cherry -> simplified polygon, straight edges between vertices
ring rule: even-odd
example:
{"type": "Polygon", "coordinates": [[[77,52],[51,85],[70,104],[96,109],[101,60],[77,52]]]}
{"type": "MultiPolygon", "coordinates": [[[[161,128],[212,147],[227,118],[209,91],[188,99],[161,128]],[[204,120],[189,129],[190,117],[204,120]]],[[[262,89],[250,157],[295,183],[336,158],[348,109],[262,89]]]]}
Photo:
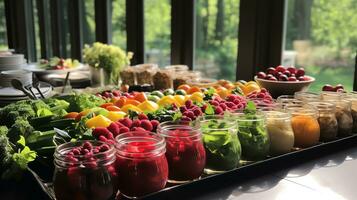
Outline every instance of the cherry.
{"type": "Polygon", "coordinates": [[[275,75],[276,74],[276,70],[272,67],[270,67],[266,70],[267,74],[275,75]]]}
{"type": "Polygon", "coordinates": [[[288,79],[289,78],[285,75],[283,74],[279,76],[279,81],[287,81],[288,79]]]}
{"type": "Polygon", "coordinates": [[[261,79],[265,79],[266,75],[264,72],[258,72],[257,75],[257,77],[261,79]]]}
{"type": "Polygon", "coordinates": [[[331,85],[327,84],[323,86],[322,90],[325,91],[335,91],[335,88],[331,85]]]}
{"type": "Polygon", "coordinates": [[[284,67],[280,65],[281,66],[278,66],[274,69],[278,72],[282,72],[283,73],[286,69],[284,67]]]}
{"type": "Polygon", "coordinates": [[[277,78],[276,77],[272,77],[267,80],[273,81],[277,81],[277,78]]]}
{"type": "Polygon", "coordinates": [[[299,68],[296,73],[297,78],[298,77],[303,76],[305,75],[305,71],[304,68],[299,68]]]}
{"type": "Polygon", "coordinates": [[[292,82],[297,81],[296,77],[292,76],[288,78],[288,81],[292,82]]]}
{"type": "Polygon", "coordinates": [[[302,76],[298,77],[298,80],[301,81],[305,81],[305,76],[302,76]]]}
{"type": "Polygon", "coordinates": [[[335,86],[335,89],[336,91],[340,89],[344,90],[344,88],[342,84],[339,84],[335,86]]]}
{"type": "Polygon", "coordinates": [[[291,66],[286,69],[292,74],[296,74],[297,70],[294,66],[291,66]]]}
{"type": "Polygon", "coordinates": [[[268,80],[271,78],[275,78],[272,74],[268,74],[265,79],[268,80]]]}
{"type": "Polygon", "coordinates": [[[282,73],[288,77],[292,76],[291,75],[291,72],[287,70],[286,70],[282,73]]]}

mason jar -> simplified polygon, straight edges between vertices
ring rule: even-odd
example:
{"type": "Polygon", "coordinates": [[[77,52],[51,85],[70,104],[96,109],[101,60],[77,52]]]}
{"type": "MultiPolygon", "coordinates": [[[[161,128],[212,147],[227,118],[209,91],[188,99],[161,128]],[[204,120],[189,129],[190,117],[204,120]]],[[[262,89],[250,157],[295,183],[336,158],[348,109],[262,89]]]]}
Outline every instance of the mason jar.
{"type": "Polygon", "coordinates": [[[204,147],[202,140],[202,134],[198,126],[190,126],[188,121],[169,121],[161,123],[158,127],[157,133],[161,136],[165,138],[166,142],[166,157],[168,162],[169,170],[169,182],[176,183],[182,183],[191,181],[200,178],[204,170],[206,159],[206,155],[204,147]]]}
{"type": "Polygon", "coordinates": [[[306,92],[300,91],[302,92],[295,92],[294,96],[296,99],[301,101],[305,103],[307,102],[318,101],[320,100],[320,95],[316,93],[310,92],[306,92]]]}
{"type": "Polygon", "coordinates": [[[323,91],[321,94],[321,100],[326,101],[338,101],[342,99],[343,93],[339,92],[323,91]]]}
{"type": "Polygon", "coordinates": [[[345,94],[347,95],[343,98],[346,100],[351,101],[351,113],[353,121],[353,128],[352,130],[353,134],[357,133],[357,94],[355,93],[351,93],[349,94],[345,94]]]}
{"type": "Polygon", "coordinates": [[[198,122],[201,128],[203,136],[203,140],[206,153],[206,162],[205,173],[212,174],[224,172],[235,168],[239,166],[239,162],[241,157],[241,146],[238,138],[237,131],[237,126],[234,120],[230,120],[222,115],[207,115],[199,117],[198,122]]]}
{"type": "Polygon", "coordinates": [[[284,109],[286,105],[295,105],[295,104],[299,105],[303,105],[303,102],[300,100],[296,99],[294,95],[282,95],[278,97],[276,101],[277,107],[283,108],[284,109]]]}
{"type": "Polygon", "coordinates": [[[352,105],[351,101],[347,100],[329,100],[325,102],[331,102],[336,104],[336,110],[335,114],[337,119],[338,125],[338,136],[342,136],[341,137],[352,135],[353,124],[353,120],[351,110],[352,105]]]}
{"type": "Polygon", "coordinates": [[[116,141],[115,147],[116,149],[116,163],[119,191],[124,196],[130,198],[137,198],[150,193],[156,192],[164,188],[168,179],[168,164],[165,156],[166,148],[165,139],[157,134],[143,131],[134,131],[118,135],[115,139],[116,141]]]}
{"type": "Polygon", "coordinates": [[[237,116],[236,120],[238,127],[238,135],[242,148],[242,156],[244,160],[248,161],[252,161],[261,160],[265,158],[269,155],[270,145],[269,135],[267,131],[266,124],[266,120],[265,116],[261,113],[257,114],[246,114],[237,116]]]}
{"type": "Polygon", "coordinates": [[[313,102],[309,103],[309,105],[314,106],[318,111],[318,120],[320,128],[320,141],[326,142],[329,141],[336,139],[338,132],[338,124],[337,119],[335,114],[336,112],[336,105],[331,102],[330,103],[326,102],[318,101],[320,102],[313,102]]]}
{"type": "Polygon", "coordinates": [[[297,147],[303,148],[310,147],[315,145],[319,142],[320,136],[320,128],[317,118],[318,120],[318,112],[315,107],[309,106],[290,106],[286,108],[286,111],[291,114],[292,118],[291,119],[294,136],[295,140],[294,141],[294,146],[297,147]]]}
{"type": "Polygon", "coordinates": [[[55,169],[53,182],[56,199],[61,200],[66,200],[75,198],[78,199],[110,199],[114,198],[118,188],[117,185],[117,173],[115,167],[115,151],[114,147],[99,141],[80,141],[76,142],[71,142],[60,145],[56,148],[54,155],[54,161],[55,169]]]}
{"type": "Polygon", "coordinates": [[[272,111],[267,111],[265,112],[266,118],[266,122],[267,130],[269,134],[270,144],[270,154],[273,155],[278,155],[290,152],[293,149],[294,145],[294,135],[291,123],[291,116],[290,114],[275,110],[270,110],[272,111]]]}

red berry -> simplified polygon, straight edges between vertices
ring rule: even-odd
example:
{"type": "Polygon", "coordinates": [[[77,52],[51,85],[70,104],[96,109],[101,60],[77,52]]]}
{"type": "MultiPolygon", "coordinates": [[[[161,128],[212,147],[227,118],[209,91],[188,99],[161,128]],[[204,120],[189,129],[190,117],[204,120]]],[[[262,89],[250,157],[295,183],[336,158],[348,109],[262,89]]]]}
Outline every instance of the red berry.
{"type": "Polygon", "coordinates": [[[261,79],[265,79],[266,75],[264,72],[258,72],[257,75],[257,77],[261,79]]]}
{"type": "Polygon", "coordinates": [[[291,66],[292,67],[288,67],[287,70],[292,74],[296,74],[297,71],[295,67],[291,66]]]}
{"type": "Polygon", "coordinates": [[[187,108],[191,108],[193,106],[193,102],[191,100],[187,100],[185,103],[185,104],[187,108]]]}
{"type": "Polygon", "coordinates": [[[115,136],[116,136],[120,133],[119,129],[120,129],[119,125],[116,123],[112,122],[109,127],[107,127],[108,130],[115,136]]]}
{"type": "Polygon", "coordinates": [[[187,111],[183,114],[186,116],[192,119],[196,118],[195,117],[194,113],[191,111],[187,111]]]}
{"type": "Polygon", "coordinates": [[[154,130],[156,130],[156,129],[160,122],[156,120],[152,120],[150,121],[152,125],[154,130]]]}
{"type": "Polygon", "coordinates": [[[182,112],[182,113],[188,110],[187,109],[185,106],[181,106],[180,108],[180,112],[182,112]]]}
{"type": "Polygon", "coordinates": [[[96,138],[100,138],[98,137],[102,136],[106,137],[110,132],[107,128],[99,127],[95,128],[92,132],[92,135],[96,138]]]}
{"type": "Polygon", "coordinates": [[[140,127],[141,121],[139,119],[135,119],[134,121],[133,119],[132,127],[140,127]]]}
{"type": "Polygon", "coordinates": [[[291,72],[287,70],[286,70],[282,73],[288,77],[292,76],[291,75],[291,72]]]}
{"type": "Polygon", "coordinates": [[[103,142],[107,142],[107,138],[105,136],[101,135],[100,137],[99,135],[99,140],[103,142]]]}
{"type": "Polygon", "coordinates": [[[268,91],[264,88],[261,88],[260,92],[262,93],[266,93],[268,91]]]}
{"type": "Polygon", "coordinates": [[[219,102],[214,100],[213,100],[209,103],[214,106],[218,106],[219,104],[219,102]]]}
{"type": "Polygon", "coordinates": [[[140,126],[146,130],[148,131],[152,131],[153,129],[153,127],[150,121],[148,120],[142,120],[140,126]]]}
{"type": "Polygon", "coordinates": [[[197,109],[193,111],[196,117],[197,116],[201,116],[202,112],[200,109],[197,109]]]}
{"type": "Polygon", "coordinates": [[[241,101],[238,99],[236,99],[232,102],[236,105],[239,104],[241,101]]]}
{"type": "Polygon", "coordinates": [[[272,67],[270,67],[266,70],[267,76],[270,75],[275,75],[276,74],[276,70],[272,67]]]}
{"type": "Polygon", "coordinates": [[[344,86],[341,84],[339,84],[335,86],[335,89],[336,91],[340,89],[344,90],[344,86]]]}
{"type": "Polygon", "coordinates": [[[288,81],[295,82],[293,81],[297,81],[296,77],[292,76],[288,78],[288,81]]]}
{"type": "Polygon", "coordinates": [[[141,113],[138,115],[138,119],[142,120],[147,119],[148,119],[147,115],[143,114],[145,113],[141,113]]]}
{"type": "Polygon", "coordinates": [[[274,69],[278,72],[282,72],[282,73],[286,70],[285,67],[284,67],[280,65],[281,66],[278,66],[274,69]]]}
{"type": "Polygon", "coordinates": [[[302,76],[298,77],[298,80],[301,81],[305,81],[305,76],[302,76]]]}
{"type": "Polygon", "coordinates": [[[130,130],[133,131],[146,132],[147,132],[144,128],[140,127],[134,127],[130,130]]]}
{"type": "Polygon", "coordinates": [[[113,93],[112,94],[116,97],[120,96],[120,92],[121,91],[115,90],[111,92],[113,93]]]}
{"type": "Polygon", "coordinates": [[[207,104],[203,104],[201,108],[201,111],[204,112],[206,110],[207,106],[207,104]]]}
{"type": "Polygon", "coordinates": [[[190,118],[186,116],[182,116],[181,120],[184,121],[191,121],[191,118],[190,118]]]}
{"type": "Polygon", "coordinates": [[[224,112],[227,108],[226,104],[225,103],[221,103],[219,106],[221,107],[224,112]]]}
{"type": "Polygon", "coordinates": [[[296,77],[304,76],[305,75],[305,71],[304,68],[299,68],[296,73],[296,77]]]}
{"type": "Polygon", "coordinates": [[[273,81],[277,81],[277,78],[276,77],[272,77],[267,80],[273,81]]]}
{"type": "Polygon", "coordinates": [[[104,152],[109,150],[110,149],[109,145],[105,144],[104,144],[100,146],[100,152],[104,152]]]}
{"type": "Polygon", "coordinates": [[[223,109],[221,107],[217,106],[215,109],[215,114],[222,114],[223,113],[223,109]]]}
{"type": "Polygon", "coordinates": [[[92,145],[89,141],[87,141],[83,143],[83,148],[90,150],[88,151],[92,150],[93,146],[92,145]]]}
{"type": "Polygon", "coordinates": [[[120,134],[125,133],[130,131],[131,130],[127,127],[124,126],[119,129],[120,134]]]}
{"type": "Polygon", "coordinates": [[[263,93],[259,93],[257,96],[257,98],[264,98],[265,96],[265,94],[263,93]]]}
{"type": "Polygon", "coordinates": [[[130,128],[132,125],[132,120],[129,118],[124,118],[120,120],[118,121],[127,127],[130,128]]]}
{"type": "MultiPolygon", "coordinates": [[[[227,102],[225,103],[228,108],[233,108],[231,107],[235,106],[235,103],[231,102],[227,102]]],[[[238,99],[238,101],[239,101],[239,100],[238,99]]]]}
{"type": "Polygon", "coordinates": [[[287,81],[288,79],[289,78],[285,75],[283,74],[279,76],[279,81],[287,81]]]}
{"type": "MultiPolygon", "coordinates": [[[[113,133],[109,133],[107,136],[107,139],[110,140],[114,140],[114,136],[113,133]]],[[[118,134],[119,134],[119,133],[118,132],[118,134]]]]}
{"type": "Polygon", "coordinates": [[[236,95],[230,94],[232,95],[228,95],[227,97],[227,101],[233,102],[236,98],[236,95]]]}

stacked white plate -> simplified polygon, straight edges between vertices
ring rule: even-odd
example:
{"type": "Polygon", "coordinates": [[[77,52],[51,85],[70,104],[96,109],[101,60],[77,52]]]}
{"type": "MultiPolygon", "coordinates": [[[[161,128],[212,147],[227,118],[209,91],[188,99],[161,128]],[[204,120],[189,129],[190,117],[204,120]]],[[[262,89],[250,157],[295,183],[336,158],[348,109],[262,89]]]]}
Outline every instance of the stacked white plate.
{"type": "MultiPolygon", "coordinates": [[[[16,101],[29,99],[29,97],[28,97],[21,91],[11,87],[0,87],[0,105],[6,105],[16,101]]],[[[44,82],[40,82],[40,89],[43,94],[45,97],[49,97],[50,94],[52,90],[52,86],[49,84],[44,82]]],[[[38,91],[34,88],[32,88],[32,90],[37,97],[40,98],[42,98],[41,97],[38,91]]]]}
{"type": "Polygon", "coordinates": [[[0,52],[0,73],[1,71],[14,70],[23,69],[27,64],[23,54],[11,54],[11,52],[7,53],[0,52]]]}

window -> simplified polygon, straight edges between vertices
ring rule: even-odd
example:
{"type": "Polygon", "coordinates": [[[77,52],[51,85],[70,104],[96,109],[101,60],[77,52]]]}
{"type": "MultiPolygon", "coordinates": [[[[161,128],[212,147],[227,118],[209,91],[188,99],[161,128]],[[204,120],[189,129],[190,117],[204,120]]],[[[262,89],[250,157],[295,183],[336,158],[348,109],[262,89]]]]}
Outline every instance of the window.
{"type": "Polygon", "coordinates": [[[0,50],[4,50],[8,49],[7,38],[7,34],[6,29],[7,31],[6,24],[5,12],[5,8],[4,1],[6,0],[0,0],[0,50]]]}
{"type": "Polygon", "coordinates": [[[339,83],[343,84],[347,90],[352,91],[354,70],[354,57],[356,52],[357,40],[357,30],[355,25],[357,24],[357,0],[351,0],[329,1],[327,0],[288,0],[286,22],[285,50],[283,52],[283,65],[294,65],[300,67],[304,67],[308,75],[313,75],[316,79],[316,83],[311,86],[310,91],[320,91],[324,84],[331,84],[335,85],[339,83]]]}
{"type": "Polygon", "coordinates": [[[145,29],[145,63],[156,63],[162,67],[170,64],[170,40],[171,30],[171,5],[170,0],[145,0],[144,5],[145,29]]]}
{"type": "Polygon", "coordinates": [[[81,1],[83,8],[83,43],[86,44],[92,44],[95,40],[95,17],[94,4],[94,0],[89,0],[91,1],[81,1]]]}
{"type": "Polygon", "coordinates": [[[126,20],[125,22],[126,13],[125,0],[113,0],[112,3],[112,31],[113,29],[112,40],[113,44],[118,46],[124,50],[126,49],[126,24],[125,26],[126,20]]]}
{"type": "Polygon", "coordinates": [[[196,0],[196,33],[195,37],[196,42],[195,63],[194,69],[203,72],[204,76],[209,77],[209,78],[235,80],[236,64],[238,45],[238,34],[239,12],[239,0],[196,0]]]}

